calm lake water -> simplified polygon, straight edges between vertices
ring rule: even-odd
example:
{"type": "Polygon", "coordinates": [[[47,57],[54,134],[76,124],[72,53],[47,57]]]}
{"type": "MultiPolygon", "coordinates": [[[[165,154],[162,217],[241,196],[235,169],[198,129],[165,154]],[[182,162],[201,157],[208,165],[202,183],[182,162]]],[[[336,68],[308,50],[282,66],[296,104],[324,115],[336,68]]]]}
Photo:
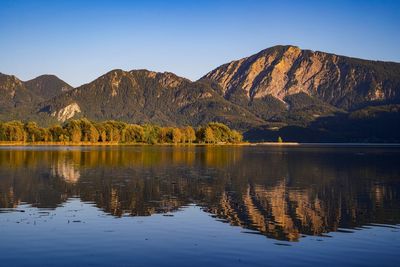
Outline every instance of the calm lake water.
{"type": "Polygon", "coordinates": [[[0,266],[310,266],[400,266],[400,147],[279,147],[265,146],[243,147],[204,147],[122,146],[113,147],[0,147],[0,266]]]}

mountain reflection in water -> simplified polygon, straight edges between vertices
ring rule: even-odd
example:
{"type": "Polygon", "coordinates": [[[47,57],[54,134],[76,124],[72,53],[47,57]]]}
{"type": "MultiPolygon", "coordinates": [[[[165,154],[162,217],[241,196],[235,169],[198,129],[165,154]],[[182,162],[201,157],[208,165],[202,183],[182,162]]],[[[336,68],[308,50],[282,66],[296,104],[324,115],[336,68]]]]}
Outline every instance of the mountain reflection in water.
{"type": "Polygon", "coordinates": [[[105,212],[117,216],[143,216],[174,211],[185,205],[195,203],[214,216],[231,224],[254,230],[274,239],[296,241],[303,235],[319,235],[343,228],[354,228],[369,224],[400,224],[400,169],[398,148],[334,148],[298,147],[294,148],[276,147],[173,147],[133,146],[129,147],[46,147],[30,149],[0,148],[0,212],[6,212],[24,203],[40,208],[56,208],[73,196],[79,196],[82,201],[93,203],[105,212]]]}

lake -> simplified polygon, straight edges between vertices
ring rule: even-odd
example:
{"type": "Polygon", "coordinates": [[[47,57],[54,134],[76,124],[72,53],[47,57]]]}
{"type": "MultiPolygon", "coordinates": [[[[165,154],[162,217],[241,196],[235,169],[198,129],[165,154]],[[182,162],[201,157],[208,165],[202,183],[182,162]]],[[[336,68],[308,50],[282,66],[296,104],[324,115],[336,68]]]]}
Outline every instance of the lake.
{"type": "Polygon", "coordinates": [[[400,147],[315,146],[159,146],[59,147],[55,146],[15,147],[0,147],[0,266],[311,266],[400,266],[400,147]]]}

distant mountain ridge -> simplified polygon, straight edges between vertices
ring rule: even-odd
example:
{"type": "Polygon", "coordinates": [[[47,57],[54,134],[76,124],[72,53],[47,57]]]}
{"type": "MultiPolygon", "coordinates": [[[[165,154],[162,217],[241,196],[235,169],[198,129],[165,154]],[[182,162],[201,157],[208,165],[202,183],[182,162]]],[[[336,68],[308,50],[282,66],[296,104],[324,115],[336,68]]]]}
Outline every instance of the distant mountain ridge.
{"type": "Polygon", "coordinates": [[[140,123],[155,123],[163,125],[197,125],[212,121],[219,121],[235,125],[240,128],[248,127],[257,124],[263,124],[262,120],[250,112],[226,100],[215,91],[208,82],[192,82],[169,72],[159,73],[146,70],[135,70],[129,71],[113,70],[90,83],[81,86],[42,103],[40,111],[51,115],[61,122],[76,116],[84,116],[95,120],[114,119],[140,123]]]}
{"type": "Polygon", "coordinates": [[[53,75],[43,75],[31,80],[26,81],[22,81],[13,75],[7,75],[0,72],[0,95],[2,96],[0,100],[0,115],[3,119],[10,118],[26,118],[32,116],[32,112],[35,113],[34,107],[43,101],[62,93],[72,89],[70,85],[53,75]]]}
{"type": "MultiPolygon", "coordinates": [[[[169,72],[162,73],[145,70],[113,70],[84,85],[74,88],[53,75],[43,75],[29,81],[24,82],[11,75],[0,74],[0,93],[4,96],[0,101],[0,120],[35,120],[42,124],[47,125],[75,118],[86,117],[93,120],[115,119],[133,123],[154,123],[162,125],[198,125],[213,121],[223,122],[231,127],[247,133],[249,138],[256,140],[273,139],[282,134],[286,139],[295,139],[299,130],[306,136],[303,129],[310,130],[319,138],[326,137],[324,129],[331,133],[340,121],[348,124],[340,124],[344,132],[351,123],[350,118],[359,118],[359,114],[368,114],[367,118],[380,117],[376,114],[391,114],[389,123],[399,125],[397,107],[400,103],[400,63],[363,60],[308,50],[302,50],[294,46],[276,46],[264,50],[254,55],[222,65],[211,71],[197,81],[192,81],[169,72]],[[382,108],[369,108],[375,106],[382,106],[382,108]]],[[[348,138],[357,134],[354,128],[348,138]]],[[[396,135],[391,135],[390,140],[396,139],[396,135]]],[[[334,139],[340,135],[328,135],[334,139]]],[[[379,136],[386,131],[381,131],[379,136]]]]}
{"type": "Polygon", "coordinates": [[[42,75],[35,78],[24,82],[26,88],[34,93],[43,99],[47,99],[55,96],[64,92],[70,91],[73,87],[65,82],[54,75],[42,75]]]}

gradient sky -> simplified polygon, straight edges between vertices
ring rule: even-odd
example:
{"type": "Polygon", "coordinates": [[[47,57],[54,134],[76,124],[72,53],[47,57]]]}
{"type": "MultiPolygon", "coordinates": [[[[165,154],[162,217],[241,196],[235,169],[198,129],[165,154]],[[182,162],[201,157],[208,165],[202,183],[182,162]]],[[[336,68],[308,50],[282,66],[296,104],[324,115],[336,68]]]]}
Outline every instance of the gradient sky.
{"type": "Polygon", "coordinates": [[[54,74],[74,86],[89,82],[104,73],[116,68],[127,70],[144,68],[157,71],[170,71],[187,78],[195,80],[214,68],[224,63],[250,55],[268,47],[279,44],[292,44],[304,48],[369,59],[400,62],[400,1],[305,1],[249,1],[217,1],[99,1],[44,1],[0,0],[0,72],[15,75],[24,81],[43,74],[54,74]]]}

